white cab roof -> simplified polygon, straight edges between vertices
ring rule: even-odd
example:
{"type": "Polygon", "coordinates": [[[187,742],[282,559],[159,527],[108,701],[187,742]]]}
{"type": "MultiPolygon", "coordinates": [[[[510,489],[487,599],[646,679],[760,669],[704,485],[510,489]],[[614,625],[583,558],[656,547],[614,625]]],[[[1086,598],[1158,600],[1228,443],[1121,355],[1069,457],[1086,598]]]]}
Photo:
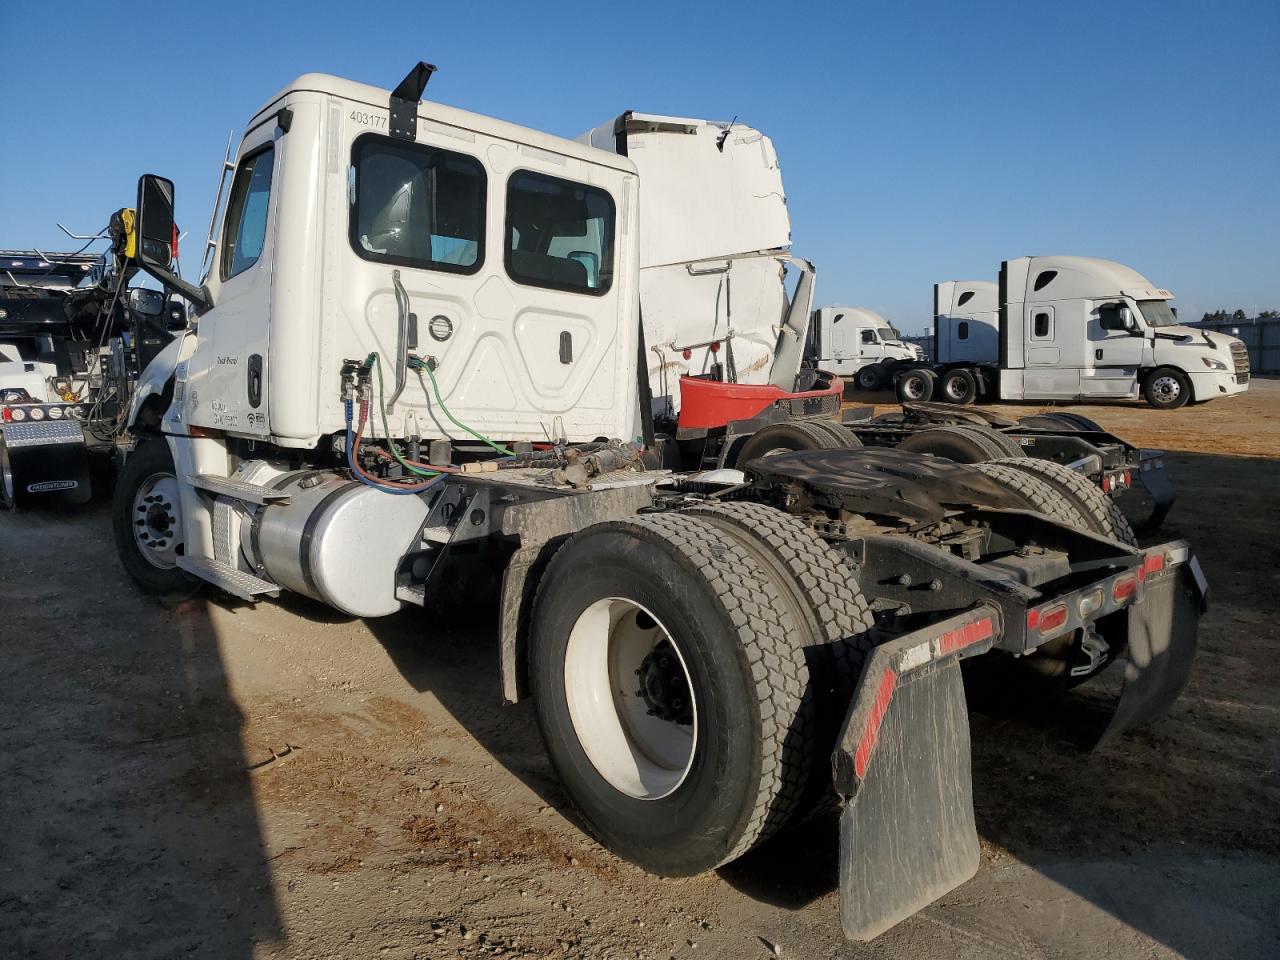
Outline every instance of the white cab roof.
{"type": "Polygon", "coordinates": [[[1100,298],[1124,294],[1137,299],[1173,299],[1173,294],[1168,290],[1157,288],[1145,277],[1136,271],[1118,262],[1097,258],[1069,256],[1038,256],[1023,259],[1029,260],[1028,291],[1029,297],[1037,278],[1050,269],[1059,274],[1034,293],[1037,299],[1052,300],[1080,298],[1100,298]]]}
{"type": "Polygon", "coordinates": [[[839,305],[833,305],[822,308],[823,313],[833,317],[839,314],[843,314],[844,321],[862,326],[875,327],[891,327],[892,325],[880,314],[867,308],[839,305]]]}
{"type": "MultiPolygon", "coordinates": [[[[610,151],[596,149],[583,143],[424,99],[418,106],[418,117],[462,129],[629,172],[635,172],[635,167],[628,159],[610,151]]],[[[390,90],[322,73],[310,73],[300,76],[277,93],[250,120],[246,129],[250,129],[272,112],[282,99],[293,93],[311,92],[329,95],[383,110],[389,109],[390,90]]]]}

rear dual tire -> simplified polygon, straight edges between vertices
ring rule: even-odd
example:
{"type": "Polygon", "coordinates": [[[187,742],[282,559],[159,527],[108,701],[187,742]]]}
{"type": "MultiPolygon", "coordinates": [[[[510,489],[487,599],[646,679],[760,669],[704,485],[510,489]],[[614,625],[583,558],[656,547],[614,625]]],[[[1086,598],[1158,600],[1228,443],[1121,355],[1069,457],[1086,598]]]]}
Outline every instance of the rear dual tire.
{"type": "MultiPolygon", "coordinates": [[[[536,712],[550,758],[588,829],[616,854],[660,875],[691,875],[737,858],[777,831],[795,814],[826,766],[831,734],[825,706],[821,718],[814,702],[826,691],[816,690],[807,649],[864,622],[848,614],[862,602],[850,580],[849,606],[813,613],[810,600],[830,589],[817,583],[845,573],[837,557],[825,556],[823,571],[806,586],[801,577],[814,557],[829,549],[810,531],[790,530],[813,539],[783,557],[769,559],[759,537],[780,536],[789,518],[769,508],[711,510],[706,515],[650,514],[595,525],[573,536],[557,551],[541,581],[531,615],[529,645],[530,679],[536,712]]],[[[832,673],[830,653],[820,679],[832,673]]]]}

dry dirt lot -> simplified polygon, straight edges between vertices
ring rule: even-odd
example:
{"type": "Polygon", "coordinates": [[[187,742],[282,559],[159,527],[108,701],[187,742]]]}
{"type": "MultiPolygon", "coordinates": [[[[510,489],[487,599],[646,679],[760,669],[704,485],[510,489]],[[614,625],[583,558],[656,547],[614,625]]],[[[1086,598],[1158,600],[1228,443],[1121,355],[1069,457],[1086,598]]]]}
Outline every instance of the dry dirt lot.
{"type": "Polygon", "coordinates": [[[499,695],[493,610],[476,610],[471,624],[446,626],[417,609],[383,621],[344,621],[301,599],[246,606],[216,596],[170,610],[139,598],[115,561],[105,502],[72,513],[0,515],[0,957],[360,957],[817,958],[1120,957],[1280,957],[1280,528],[1280,381],[1259,380],[1247,396],[1163,415],[1138,406],[1076,407],[1136,441],[1167,448],[1181,498],[1167,526],[1194,541],[1214,593],[1192,684],[1169,716],[1097,754],[1083,756],[1072,743],[1069,711],[973,717],[976,804],[984,857],[977,877],[868,946],[841,938],[835,894],[835,822],[815,820],[719,873],[677,882],[650,877],[611,856],[581,833],[543,753],[529,705],[504,706],[499,695]]]}

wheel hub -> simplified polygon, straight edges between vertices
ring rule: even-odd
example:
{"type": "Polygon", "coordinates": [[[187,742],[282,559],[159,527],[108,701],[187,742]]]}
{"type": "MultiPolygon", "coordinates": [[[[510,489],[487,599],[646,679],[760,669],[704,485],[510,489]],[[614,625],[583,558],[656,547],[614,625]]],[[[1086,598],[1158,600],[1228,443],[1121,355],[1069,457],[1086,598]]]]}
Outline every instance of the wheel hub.
{"type": "Polygon", "coordinates": [[[1161,399],[1168,400],[1174,399],[1178,396],[1180,389],[1179,385],[1175,379],[1171,377],[1160,377],[1155,382],[1153,386],[1154,391],[1161,399]]]}
{"type": "Polygon", "coordinates": [[[151,564],[163,569],[174,567],[182,546],[178,530],[177,485],[174,476],[159,473],[141,484],[134,499],[134,537],[141,553],[151,564]]]}
{"type": "Polygon", "coordinates": [[[689,726],[693,722],[692,703],[684,670],[669,644],[664,640],[644,658],[636,672],[640,679],[640,687],[635,694],[644,700],[649,714],[663,720],[689,726]]]}

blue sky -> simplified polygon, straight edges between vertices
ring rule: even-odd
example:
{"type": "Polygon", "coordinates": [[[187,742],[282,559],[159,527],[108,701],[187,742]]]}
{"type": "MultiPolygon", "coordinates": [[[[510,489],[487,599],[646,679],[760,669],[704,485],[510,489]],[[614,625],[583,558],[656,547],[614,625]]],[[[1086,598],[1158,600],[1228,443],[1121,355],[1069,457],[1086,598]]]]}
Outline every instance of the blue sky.
{"type": "Polygon", "coordinates": [[[390,88],[420,58],[440,66],[427,93],[434,99],[571,137],[627,109],[724,119],[736,116],[773,136],[781,159],[793,218],[794,249],[819,265],[817,300],[871,306],[914,333],[927,323],[934,280],[995,277],[1000,259],[1032,253],[1082,254],[1122,260],[1175,292],[1185,317],[1215,308],[1280,309],[1280,4],[1274,0],[1195,2],[941,2],[766,4],[349,3],[59,4],[56,20],[40,4],[0,3],[0,81],[6,121],[0,144],[0,247],[68,248],[54,221],[88,232],[132,199],[140,171],[174,178],[189,264],[203,242],[224,141],[275,91],[303,71],[325,71],[390,88]]]}

